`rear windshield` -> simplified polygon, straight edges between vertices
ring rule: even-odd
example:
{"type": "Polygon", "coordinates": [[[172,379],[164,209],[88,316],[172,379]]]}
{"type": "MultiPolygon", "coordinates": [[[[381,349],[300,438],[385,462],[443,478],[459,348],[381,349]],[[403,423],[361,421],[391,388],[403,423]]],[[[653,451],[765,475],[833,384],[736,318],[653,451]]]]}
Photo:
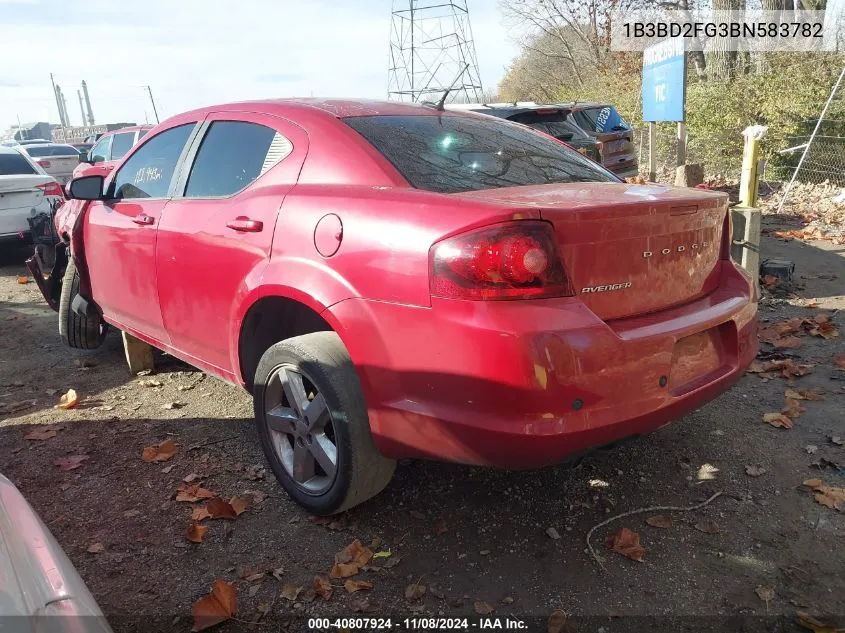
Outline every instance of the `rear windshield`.
{"type": "Polygon", "coordinates": [[[598,133],[605,133],[617,131],[624,131],[631,130],[630,126],[621,116],[613,106],[598,106],[575,111],[571,114],[578,125],[586,130],[598,133]]]}
{"type": "Polygon", "coordinates": [[[613,176],[591,161],[553,140],[542,136],[521,125],[503,121],[445,114],[440,116],[423,115],[350,117],[342,120],[360,134],[391,162],[407,181],[416,188],[442,193],[456,193],[474,190],[555,183],[588,182],[619,182],[613,176]]]}
{"type": "Polygon", "coordinates": [[[0,153],[0,175],[11,175],[34,174],[38,173],[32,165],[22,156],[16,153],[0,153]]]}
{"type": "Polygon", "coordinates": [[[79,152],[71,146],[46,146],[44,147],[27,147],[26,151],[29,155],[34,157],[55,156],[79,156],[79,152]]]}

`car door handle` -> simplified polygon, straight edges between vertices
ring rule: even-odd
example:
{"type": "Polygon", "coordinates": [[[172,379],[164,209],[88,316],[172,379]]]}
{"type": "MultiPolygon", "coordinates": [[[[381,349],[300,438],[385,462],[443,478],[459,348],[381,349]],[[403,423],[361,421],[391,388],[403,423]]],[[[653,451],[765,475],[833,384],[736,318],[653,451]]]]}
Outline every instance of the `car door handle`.
{"type": "Polygon", "coordinates": [[[156,219],[143,213],[142,213],[132,218],[132,222],[139,225],[153,225],[156,219]]]}
{"type": "Polygon", "coordinates": [[[236,231],[243,232],[259,232],[263,230],[263,222],[257,220],[253,220],[246,217],[241,216],[227,222],[226,226],[236,231]]]}

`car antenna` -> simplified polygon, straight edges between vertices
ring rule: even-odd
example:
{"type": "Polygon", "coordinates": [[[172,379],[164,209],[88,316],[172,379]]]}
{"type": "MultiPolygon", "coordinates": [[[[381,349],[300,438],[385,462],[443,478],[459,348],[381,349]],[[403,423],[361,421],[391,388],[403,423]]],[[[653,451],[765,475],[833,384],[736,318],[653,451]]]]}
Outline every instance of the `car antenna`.
{"type": "Polygon", "coordinates": [[[441,97],[437,103],[433,103],[428,101],[422,103],[425,105],[432,106],[439,111],[445,111],[445,101],[457,82],[469,67],[469,63],[465,65],[455,78],[449,87],[445,89],[441,97]]]}

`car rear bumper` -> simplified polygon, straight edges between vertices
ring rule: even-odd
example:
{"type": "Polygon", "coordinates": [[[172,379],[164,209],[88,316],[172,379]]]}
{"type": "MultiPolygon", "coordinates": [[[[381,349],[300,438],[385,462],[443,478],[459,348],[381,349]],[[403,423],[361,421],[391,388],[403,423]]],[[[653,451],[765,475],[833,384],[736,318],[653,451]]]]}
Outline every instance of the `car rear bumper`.
{"type": "Polygon", "coordinates": [[[0,587],[4,588],[3,599],[0,603],[0,619],[8,619],[12,630],[31,631],[53,631],[65,633],[110,633],[111,629],[98,606],[58,543],[21,494],[9,480],[0,475],[0,587]]]}
{"type": "Polygon", "coordinates": [[[524,302],[512,301],[486,302],[434,300],[431,309],[351,299],[330,308],[361,379],[367,401],[374,440],[380,451],[391,457],[417,457],[510,468],[535,467],[557,463],[572,454],[651,431],[683,415],[725,391],[739,378],[756,354],[756,307],[748,279],[731,262],[723,262],[719,289],[704,298],[653,314],[605,323],[575,297],[524,302]]]}

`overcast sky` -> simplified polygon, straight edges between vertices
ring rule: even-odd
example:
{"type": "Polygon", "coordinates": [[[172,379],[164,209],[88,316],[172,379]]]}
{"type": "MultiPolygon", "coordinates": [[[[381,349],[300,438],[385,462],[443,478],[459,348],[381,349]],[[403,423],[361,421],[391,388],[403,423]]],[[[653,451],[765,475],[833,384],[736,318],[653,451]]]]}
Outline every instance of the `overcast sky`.
{"type": "MultiPolygon", "coordinates": [[[[151,84],[161,118],[195,107],[236,100],[292,96],[337,96],[386,98],[391,0],[0,0],[0,132],[18,120],[59,122],[50,82],[51,71],[64,92],[72,125],[79,125],[81,115],[76,91],[83,78],[87,82],[97,123],[154,120],[144,86],[151,84]]],[[[510,39],[495,0],[467,0],[484,89],[495,88],[518,49],[510,39]]]]}

